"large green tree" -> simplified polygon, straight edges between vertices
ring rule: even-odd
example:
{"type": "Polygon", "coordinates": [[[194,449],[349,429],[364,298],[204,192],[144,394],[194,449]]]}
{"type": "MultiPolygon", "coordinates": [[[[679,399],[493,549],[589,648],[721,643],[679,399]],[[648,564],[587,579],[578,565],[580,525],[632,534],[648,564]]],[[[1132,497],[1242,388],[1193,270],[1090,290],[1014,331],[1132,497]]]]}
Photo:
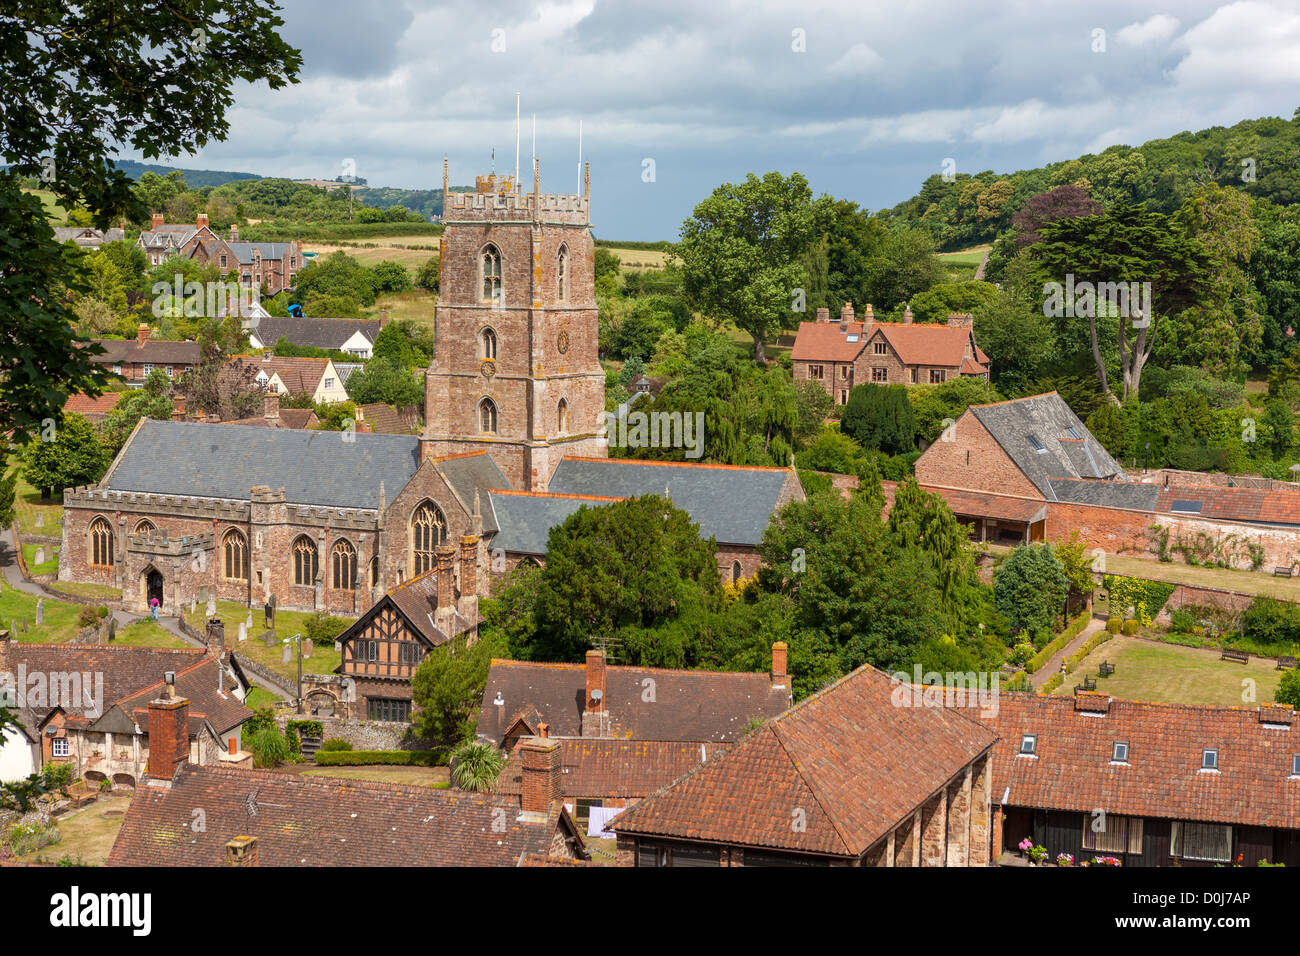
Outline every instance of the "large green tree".
{"type": "Polygon", "coordinates": [[[209,142],[226,138],[235,82],[265,81],[272,90],[296,81],[301,55],[277,36],[282,22],[274,5],[263,1],[200,0],[185,4],[148,0],[91,0],[73,5],[45,0],[32,1],[0,12],[0,74],[5,77],[4,97],[0,97],[0,158],[7,167],[0,175],[0,427],[22,441],[56,418],[69,391],[100,392],[111,376],[78,341],[65,290],[76,282],[71,264],[74,253],[55,242],[39,198],[22,192],[19,182],[33,176],[67,208],[85,207],[100,228],[116,224],[123,216],[138,221],[145,211],[127,176],[111,164],[117,150],[136,150],[148,158],[195,152],[209,142]]]}
{"type": "Polygon", "coordinates": [[[425,657],[417,669],[412,682],[413,700],[419,708],[413,722],[416,733],[430,740],[445,744],[455,744],[473,737],[491,659],[504,654],[504,642],[494,633],[486,632],[471,645],[462,636],[435,649],[425,657]]]}
{"type": "Polygon", "coordinates": [[[45,497],[70,487],[97,482],[109,464],[110,451],[102,444],[93,426],[84,416],[74,413],[65,415],[57,427],[52,426],[28,443],[23,459],[24,478],[45,497]]]}
{"type": "Polygon", "coordinates": [[[1049,544],[1039,543],[1022,545],[1014,549],[995,573],[994,590],[997,608],[1011,623],[1014,628],[1037,634],[1051,631],[1057,615],[1062,611],[1069,587],[1069,583],[1062,565],[1049,544]]]}
{"type": "Polygon", "coordinates": [[[787,178],[775,171],[760,178],[751,173],[742,184],[725,183],[699,204],[683,224],[676,252],[682,263],[687,297],[709,318],[732,322],[752,337],[756,362],[766,362],[764,342],[778,330],[797,322],[798,289],[806,290],[807,275],[802,261],[814,244],[815,221],[813,197],[806,179],[796,172],[787,178]]]}
{"type": "Polygon", "coordinates": [[[853,387],[841,418],[843,431],[867,449],[879,450],[889,455],[899,454],[913,450],[915,446],[915,421],[906,386],[867,384],[853,387]]]}

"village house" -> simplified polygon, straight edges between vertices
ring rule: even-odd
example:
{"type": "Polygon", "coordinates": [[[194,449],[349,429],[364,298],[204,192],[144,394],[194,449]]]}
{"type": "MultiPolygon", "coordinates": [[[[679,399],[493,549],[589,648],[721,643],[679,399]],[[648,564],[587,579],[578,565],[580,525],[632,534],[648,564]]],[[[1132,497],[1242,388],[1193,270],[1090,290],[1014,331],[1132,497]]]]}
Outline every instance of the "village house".
{"type": "Polygon", "coordinates": [[[147,703],[161,692],[181,692],[192,698],[194,706],[185,729],[189,759],[197,765],[247,762],[252,758],[241,750],[241,725],[254,714],[243,703],[250,685],[224,645],[224,630],[217,624],[209,633],[209,648],[178,649],[100,645],[20,643],[12,640],[8,631],[0,631],[0,694],[13,694],[22,731],[10,730],[0,746],[0,763],[5,781],[19,779],[48,765],[70,764],[74,775],[95,784],[108,780],[115,786],[133,787],[142,780],[150,758],[151,728],[147,703]]]}
{"type": "Polygon", "coordinates": [[[942,494],[959,518],[972,526],[975,539],[1011,544],[1029,541],[1060,541],[1077,531],[1091,549],[1157,558],[1163,536],[1235,542],[1233,551],[1225,557],[1238,567],[1292,568],[1300,563],[1300,489],[1271,487],[1196,486],[1186,474],[1176,484],[1135,481],[1094,437],[1059,395],[1051,393],[969,408],[915,462],[915,475],[922,488],[942,494]]]}
{"type": "Polygon", "coordinates": [[[221,422],[223,424],[270,428],[309,429],[317,427],[320,421],[313,408],[280,408],[280,393],[269,390],[263,397],[263,414],[247,418],[237,419],[221,422]]]}
{"type": "MultiPolygon", "coordinates": [[[[588,650],[584,664],[559,664],[494,659],[489,670],[476,733],[477,738],[512,754],[525,742],[543,734],[560,742],[563,768],[561,791],[580,824],[593,823],[589,835],[599,834],[613,813],[667,785],[700,763],[718,757],[761,721],[777,716],[789,708],[793,693],[786,669],[787,647],[779,642],[773,646],[771,673],[724,672],[607,665],[604,650],[588,650]]],[[[509,762],[497,787],[503,792],[517,792],[521,782],[514,759],[509,762]]]]}
{"type": "Polygon", "coordinates": [[[355,430],[384,434],[410,434],[419,432],[419,405],[409,405],[398,408],[382,403],[369,403],[355,406],[355,430]]]}
{"type": "Polygon", "coordinates": [[[822,385],[838,406],[847,404],[852,387],[862,384],[936,384],[962,376],[989,379],[989,359],[975,342],[971,315],[951,314],[946,324],[915,323],[909,306],[901,323],[876,322],[871,304],[867,304],[861,321],[856,321],[852,303],[844,303],[838,322],[832,322],[827,308],[818,309],[817,321],[800,323],[791,353],[794,380],[814,380],[822,385]]]}
{"type": "Polygon", "coordinates": [[[268,352],[260,356],[232,356],[226,364],[250,371],[253,382],[264,389],[296,398],[307,396],[315,403],[336,403],[348,400],[348,394],[330,358],[280,357],[268,352]]]}
{"type": "Polygon", "coordinates": [[[104,243],[124,240],[125,233],[123,228],[118,227],[102,230],[92,227],[55,227],[53,231],[55,240],[60,243],[72,242],[81,249],[94,250],[100,248],[104,243]]]}
{"type": "Polygon", "coordinates": [[[106,420],[119,401],[127,393],[109,391],[97,396],[90,396],[82,394],[70,395],[63,407],[64,414],[80,414],[93,423],[98,423],[106,420]]]}
{"type": "Polygon", "coordinates": [[[238,283],[245,288],[262,290],[267,296],[293,287],[295,277],[305,263],[300,242],[255,242],[239,241],[238,226],[231,225],[228,239],[223,239],[210,227],[207,213],[198,213],[195,224],[167,224],[160,213],[153,213],[151,227],[141,231],[136,244],[143,250],[150,265],[158,265],[175,256],[192,258],[204,265],[215,265],[223,275],[236,272],[238,283]]]}
{"type": "Polygon", "coordinates": [[[252,349],[273,349],[282,337],[291,345],[343,352],[367,361],[373,356],[373,346],[379,332],[387,322],[387,310],[382,310],[380,319],[366,320],[336,318],[262,317],[249,331],[249,344],[252,349]]]}
{"type": "MultiPolygon", "coordinates": [[[[260,607],[274,594],[280,608],[361,615],[391,589],[436,567],[439,547],[477,537],[476,585],[480,595],[522,562],[543,563],[548,531],[578,509],[636,496],[666,496],[717,542],[719,576],[732,582],[756,573],[762,536],[776,508],[805,496],[794,469],[608,459],[603,374],[597,356],[597,317],[588,195],[551,195],[514,193],[493,177],[481,177],[478,192],[452,194],[443,239],[436,353],[425,377],[427,418],[421,434],[378,434],[359,415],[356,429],[340,432],[174,421],[141,421],[98,484],[65,490],[60,579],[122,587],[126,603],[143,610],[154,596],[169,610],[211,596],[260,607]]],[[[329,359],[238,358],[265,387],[322,401],[347,398],[329,359]]]]}
{"type": "Polygon", "coordinates": [[[1000,737],[994,751],[993,794],[995,826],[994,847],[1012,853],[1025,837],[1046,848],[1051,859],[1064,852],[1081,861],[1096,856],[1116,856],[1124,866],[1206,866],[1268,862],[1300,866],[1300,745],[1294,738],[1300,727],[1290,706],[1220,707],[1116,700],[1103,693],[1081,692],[1074,697],[1003,693],[996,716],[987,723],[1000,737]]]}
{"type": "Polygon", "coordinates": [[[640,866],[985,866],[990,862],[993,731],[958,708],[925,705],[901,706],[894,699],[895,684],[889,676],[866,665],[771,719],[725,753],[699,764],[689,773],[613,818],[620,864],[640,866]]]}
{"type": "Polygon", "coordinates": [[[259,770],[194,765],[187,759],[181,729],[187,721],[189,700],[160,698],[149,703],[150,722],[165,731],[169,744],[149,764],[147,783],[137,789],[107,861],[109,866],[500,866],[549,865],[589,861],[586,845],[559,797],[561,769],[558,744],[540,739],[520,752],[524,785],[519,795],[469,793],[259,770]],[[204,811],[204,827],[194,826],[196,807],[204,811]]]}
{"type": "Polygon", "coordinates": [[[109,339],[91,340],[102,349],[102,353],[91,356],[91,360],[99,364],[109,366],[115,374],[122,375],[131,388],[140,388],[154,369],[163,370],[170,381],[177,381],[201,361],[202,349],[198,342],[160,340],[151,338],[152,330],[147,324],[140,324],[135,340],[109,339]]]}

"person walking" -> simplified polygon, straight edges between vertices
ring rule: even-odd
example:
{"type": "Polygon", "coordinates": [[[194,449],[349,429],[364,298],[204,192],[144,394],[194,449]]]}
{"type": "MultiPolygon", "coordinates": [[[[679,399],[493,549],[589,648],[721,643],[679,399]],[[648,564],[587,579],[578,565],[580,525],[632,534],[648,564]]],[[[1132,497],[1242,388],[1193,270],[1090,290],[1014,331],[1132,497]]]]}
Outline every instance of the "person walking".
{"type": "Polygon", "coordinates": [[[150,600],[151,612],[151,616],[154,621],[157,621],[159,616],[159,600],[155,597],[150,600]]]}

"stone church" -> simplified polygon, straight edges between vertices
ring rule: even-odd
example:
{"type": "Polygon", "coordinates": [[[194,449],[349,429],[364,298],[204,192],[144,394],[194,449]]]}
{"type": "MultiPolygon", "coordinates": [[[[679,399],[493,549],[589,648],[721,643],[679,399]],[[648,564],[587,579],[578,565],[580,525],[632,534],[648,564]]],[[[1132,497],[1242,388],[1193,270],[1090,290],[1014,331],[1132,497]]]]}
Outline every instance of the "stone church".
{"type": "Polygon", "coordinates": [[[447,193],[444,222],[435,352],[426,374],[426,425],[421,436],[263,428],[192,422],[142,420],[97,485],[66,490],[59,580],[102,583],[121,588],[126,603],[145,610],[155,598],[166,614],[210,596],[258,607],[274,596],[280,608],[359,616],[391,589],[433,570],[451,577],[451,586],[436,591],[461,603],[525,560],[544,564],[548,531],[579,508],[640,495],[666,495],[717,542],[719,574],[733,581],[757,571],[757,547],[773,511],[804,494],[793,469],[610,460],[605,429],[604,372],[599,362],[589,172],[581,195],[542,194],[536,166],[532,193],[524,194],[508,177],[480,176],[475,193],[447,193]]]}

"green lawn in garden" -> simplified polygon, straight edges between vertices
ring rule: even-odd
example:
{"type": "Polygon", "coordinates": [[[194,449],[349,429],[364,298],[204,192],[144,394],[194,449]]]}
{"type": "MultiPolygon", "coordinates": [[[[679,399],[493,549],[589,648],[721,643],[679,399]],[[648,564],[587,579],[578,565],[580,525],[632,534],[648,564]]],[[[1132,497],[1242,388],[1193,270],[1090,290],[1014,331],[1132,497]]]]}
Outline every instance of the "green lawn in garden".
{"type": "MultiPolygon", "coordinates": [[[[278,643],[273,647],[266,647],[262,641],[264,615],[261,606],[253,610],[253,625],[244,644],[237,644],[239,621],[246,620],[249,609],[238,603],[229,601],[217,601],[217,615],[224,622],[227,644],[249,658],[292,680],[296,680],[297,672],[296,651],[288,663],[282,662],[283,645],[278,643]]],[[[341,663],[341,655],[330,645],[325,647],[312,647],[312,657],[303,659],[303,673],[322,674],[332,673],[341,663]]],[[[305,631],[306,622],[312,613],[280,610],[276,615],[277,638],[284,639],[305,631]]],[[[200,603],[193,614],[186,610],[185,615],[187,622],[202,634],[206,627],[205,607],[200,603]]]]}
{"type": "Polygon", "coordinates": [[[15,489],[15,517],[21,534],[40,534],[56,537],[61,535],[61,520],[63,511],[62,498],[60,493],[43,502],[40,493],[23,478],[21,471],[21,457],[17,455],[10,455],[5,470],[19,468],[19,475],[15,489]],[[38,528],[36,522],[39,515],[42,520],[42,526],[38,528]]]}
{"type": "Polygon", "coordinates": [[[1248,665],[1219,660],[1219,651],[1185,647],[1125,636],[1117,636],[1099,646],[1070,673],[1055,694],[1072,696],[1074,687],[1085,675],[1096,678],[1098,690],[1122,699],[1203,705],[1252,706],[1273,701],[1282,672],[1277,670],[1275,660],[1252,657],[1248,665]],[[1098,677],[1098,665],[1103,659],[1116,665],[1115,674],[1105,678],[1098,677]],[[1254,681],[1253,699],[1242,698],[1250,685],[1243,685],[1244,678],[1254,681]]]}
{"type": "Polygon", "coordinates": [[[172,634],[149,618],[144,618],[119,629],[112,644],[120,646],[177,648],[192,648],[194,645],[172,634]]]}
{"type": "Polygon", "coordinates": [[[58,557],[54,546],[24,543],[23,548],[24,559],[27,565],[29,575],[35,576],[48,574],[52,575],[57,574],[58,566],[58,557]],[[41,564],[36,564],[36,552],[43,547],[45,560],[41,564]]]}
{"type": "Polygon", "coordinates": [[[47,587],[77,595],[100,600],[104,602],[117,601],[121,599],[122,593],[121,589],[101,584],[58,581],[49,583],[47,587]]]}
{"type": "Polygon", "coordinates": [[[400,785],[418,786],[439,789],[446,788],[449,782],[449,772],[447,767],[412,767],[375,765],[346,767],[339,766],[315,767],[303,770],[302,774],[308,776],[337,778],[370,781],[400,785]]]}

